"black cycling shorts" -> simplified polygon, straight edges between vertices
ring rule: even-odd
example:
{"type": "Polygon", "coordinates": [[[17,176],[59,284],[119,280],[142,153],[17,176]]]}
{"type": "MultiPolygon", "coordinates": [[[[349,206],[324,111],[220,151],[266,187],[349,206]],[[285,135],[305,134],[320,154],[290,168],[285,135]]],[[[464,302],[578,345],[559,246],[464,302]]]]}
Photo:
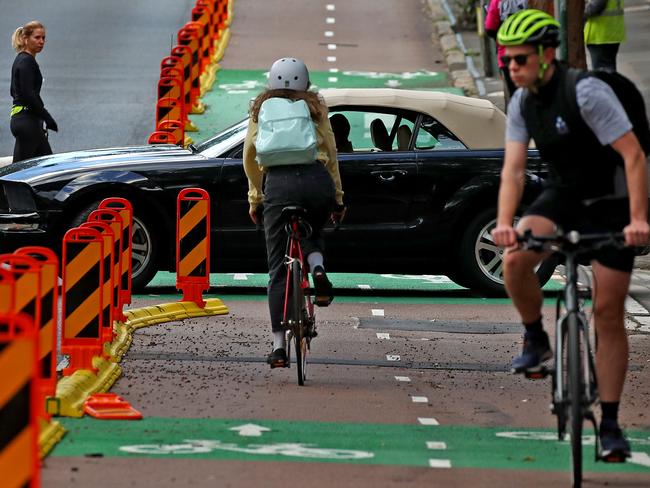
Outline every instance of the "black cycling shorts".
{"type": "MultiPolygon", "coordinates": [[[[535,215],[547,218],[555,223],[557,227],[566,232],[576,230],[582,233],[594,233],[621,232],[630,221],[629,212],[629,202],[627,198],[611,199],[604,199],[587,205],[581,201],[571,196],[568,191],[555,188],[547,188],[542,193],[524,213],[524,216],[535,215]]],[[[614,247],[607,247],[594,252],[589,258],[597,261],[604,266],[620,271],[631,272],[633,268],[635,253],[634,248],[619,249],[614,247]]]]}

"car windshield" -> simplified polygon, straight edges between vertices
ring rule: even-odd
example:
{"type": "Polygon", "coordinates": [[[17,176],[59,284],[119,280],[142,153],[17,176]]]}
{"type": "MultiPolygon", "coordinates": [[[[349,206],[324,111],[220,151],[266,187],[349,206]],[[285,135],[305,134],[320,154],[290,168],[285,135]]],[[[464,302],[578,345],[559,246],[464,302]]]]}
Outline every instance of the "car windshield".
{"type": "Polygon", "coordinates": [[[226,151],[241,143],[244,139],[247,127],[248,127],[248,117],[240,122],[226,129],[215,136],[207,140],[196,146],[197,151],[206,157],[218,157],[226,151]]]}

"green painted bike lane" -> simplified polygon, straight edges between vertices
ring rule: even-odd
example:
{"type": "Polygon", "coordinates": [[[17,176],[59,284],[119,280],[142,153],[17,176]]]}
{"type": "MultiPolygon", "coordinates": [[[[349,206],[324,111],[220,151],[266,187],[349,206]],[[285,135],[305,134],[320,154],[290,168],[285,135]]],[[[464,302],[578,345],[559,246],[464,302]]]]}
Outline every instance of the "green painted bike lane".
{"type": "MultiPolygon", "coordinates": [[[[418,304],[479,305],[499,305],[512,303],[509,298],[492,298],[473,296],[471,291],[456,284],[445,276],[437,275],[371,274],[355,273],[328,273],[335,289],[337,303],[393,303],[418,304]],[[372,292],[390,293],[394,296],[374,296],[372,292]],[[431,296],[408,296],[412,293],[431,293],[431,296]],[[356,293],[348,293],[353,289],[356,293]]],[[[244,301],[266,300],[265,292],[269,275],[260,273],[212,273],[210,276],[211,290],[207,297],[218,297],[231,300],[244,301]],[[229,289],[241,289],[260,290],[255,294],[232,294],[229,289]]],[[[178,299],[178,293],[169,293],[170,288],[175,288],[176,280],[175,273],[159,271],[143,293],[135,295],[142,299],[178,299]]],[[[552,279],[543,287],[547,293],[562,289],[562,283],[558,280],[552,279]]],[[[555,298],[549,295],[545,299],[545,304],[555,303],[555,298]]]]}
{"type": "MultiPolygon", "coordinates": [[[[247,116],[250,101],[266,87],[266,70],[219,70],[217,74],[217,79],[213,89],[205,94],[201,99],[207,108],[203,114],[191,115],[191,120],[199,127],[199,132],[188,133],[196,143],[200,143],[224,129],[242,120],[247,116]]],[[[309,74],[315,90],[329,88],[394,88],[445,91],[456,94],[463,94],[461,89],[449,87],[447,73],[421,70],[420,71],[399,73],[381,72],[363,72],[347,71],[334,73],[313,71],[309,74]]]]}
{"type": "MultiPolygon", "coordinates": [[[[61,420],[68,433],[53,451],[52,456],[74,457],[79,456],[106,457],[190,458],[255,461],[292,461],[411,466],[438,468],[479,468],[511,470],[570,471],[570,447],[568,442],[558,442],[555,431],[540,429],[487,428],[459,426],[339,423],[261,420],[149,418],[139,421],[106,421],[84,418],[61,420]]],[[[593,462],[593,435],[586,433],[584,437],[584,471],[650,473],[650,432],[628,431],[634,451],[632,461],[624,464],[606,464],[593,462]]]]}

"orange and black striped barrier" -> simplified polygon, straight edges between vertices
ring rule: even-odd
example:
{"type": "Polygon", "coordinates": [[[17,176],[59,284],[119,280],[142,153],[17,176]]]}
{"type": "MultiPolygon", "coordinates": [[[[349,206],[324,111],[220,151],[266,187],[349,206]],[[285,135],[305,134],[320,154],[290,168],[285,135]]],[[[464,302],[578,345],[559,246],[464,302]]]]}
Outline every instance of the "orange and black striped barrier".
{"type": "Polygon", "coordinates": [[[11,313],[23,313],[27,315],[38,330],[40,328],[41,320],[41,267],[38,261],[27,255],[7,254],[2,254],[0,257],[0,266],[13,274],[15,282],[14,287],[13,308],[8,311],[11,313]]]}
{"type": "Polygon", "coordinates": [[[11,313],[14,308],[15,286],[15,281],[12,273],[4,269],[0,268],[0,313],[11,313]]]}
{"type": "Polygon", "coordinates": [[[201,293],[209,289],[210,253],[210,199],[208,194],[205,190],[198,188],[189,188],[181,191],[178,196],[177,203],[177,250],[176,255],[177,277],[177,289],[183,290],[183,301],[192,301],[202,308],[206,306],[201,293]]]}
{"type": "Polygon", "coordinates": [[[85,223],[81,224],[80,228],[89,228],[97,230],[101,235],[103,239],[102,271],[103,279],[101,290],[102,311],[101,312],[101,343],[112,342],[114,336],[113,329],[113,321],[115,308],[113,287],[115,273],[114,269],[115,257],[115,235],[110,225],[107,223],[99,221],[91,221],[90,215],[85,223]]]}
{"type": "Polygon", "coordinates": [[[181,73],[183,85],[183,98],[184,118],[183,122],[186,124],[186,128],[191,130],[193,126],[187,116],[190,113],[192,105],[192,93],[191,50],[186,58],[183,58],[181,52],[177,50],[178,55],[174,54],[174,48],[172,48],[172,55],[164,58],[161,62],[161,76],[173,76],[177,77],[179,72],[181,73]]]}
{"type": "Polygon", "coordinates": [[[63,239],[62,264],[63,281],[62,292],[62,333],[61,352],[69,355],[70,360],[69,367],[63,370],[63,375],[68,376],[78,369],[85,369],[97,372],[92,363],[93,356],[102,354],[101,334],[103,305],[101,292],[104,281],[104,276],[102,263],[104,251],[103,236],[93,228],[71,228],[65,235],[63,239]]]}
{"type": "Polygon", "coordinates": [[[121,219],[122,227],[121,245],[122,253],[120,260],[121,264],[120,269],[121,276],[120,285],[120,310],[126,304],[131,304],[132,286],[132,245],[133,223],[133,208],[130,202],[123,198],[117,197],[105,198],[100,203],[99,210],[110,210],[117,211],[121,219]]]}
{"type": "Polygon", "coordinates": [[[179,142],[178,137],[171,132],[163,131],[155,131],[150,134],[147,143],[150,144],[164,144],[181,145],[179,142]]]}
{"type": "Polygon", "coordinates": [[[112,302],[113,304],[113,319],[125,322],[127,317],[123,314],[121,286],[122,280],[122,267],[127,264],[122,263],[123,257],[123,227],[122,218],[119,212],[113,209],[100,208],[90,213],[87,219],[88,222],[100,222],[109,225],[113,235],[114,240],[113,247],[113,270],[112,274],[113,290],[112,302]]]}
{"type": "Polygon", "coordinates": [[[211,42],[209,34],[209,27],[206,16],[199,16],[199,20],[193,20],[185,24],[184,28],[187,28],[195,31],[198,38],[198,50],[199,74],[202,75],[207,69],[210,63],[210,48],[211,42]]]}
{"type": "Polygon", "coordinates": [[[191,104],[189,108],[190,113],[199,114],[204,112],[204,108],[199,100],[200,94],[200,39],[196,28],[187,24],[178,31],[177,37],[179,45],[172,48],[172,55],[177,55],[178,49],[186,46],[190,48],[191,52],[190,72],[191,82],[190,88],[191,92],[191,104]]]}
{"type": "Polygon", "coordinates": [[[3,488],[18,488],[29,487],[34,488],[39,487],[37,401],[37,362],[38,336],[33,323],[28,316],[21,314],[0,314],[0,375],[2,379],[0,383],[0,477],[3,488]]]}
{"type": "Polygon", "coordinates": [[[207,60],[211,59],[214,53],[214,42],[216,38],[216,32],[217,18],[215,14],[215,5],[214,0],[210,1],[206,0],[197,0],[195,7],[192,10],[192,21],[203,23],[206,27],[204,33],[204,37],[208,44],[206,52],[205,45],[203,55],[207,60]]]}
{"type": "MultiPolygon", "coordinates": [[[[43,408],[51,397],[55,396],[57,378],[56,373],[57,331],[59,286],[58,281],[59,261],[55,253],[48,248],[33,246],[18,248],[14,254],[28,256],[36,260],[40,265],[41,278],[40,283],[41,308],[38,361],[38,370],[40,381],[40,396],[43,408]]],[[[48,418],[48,409],[44,408],[44,412],[40,412],[44,418],[48,418]]]]}

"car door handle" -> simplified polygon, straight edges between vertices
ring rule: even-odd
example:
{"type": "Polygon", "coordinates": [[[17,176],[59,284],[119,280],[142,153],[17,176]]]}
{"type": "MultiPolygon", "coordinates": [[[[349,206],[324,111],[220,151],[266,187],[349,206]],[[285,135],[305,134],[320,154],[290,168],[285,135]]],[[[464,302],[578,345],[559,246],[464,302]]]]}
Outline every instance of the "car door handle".
{"type": "Polygon", "coordinates": [[[392,170],[390,171],[375,171],[371,172],[371,175],[376,176],[383,182],[390,182],[395,180],[396,176],[405,176],[408,172],[404,170],[392,170]]]}

